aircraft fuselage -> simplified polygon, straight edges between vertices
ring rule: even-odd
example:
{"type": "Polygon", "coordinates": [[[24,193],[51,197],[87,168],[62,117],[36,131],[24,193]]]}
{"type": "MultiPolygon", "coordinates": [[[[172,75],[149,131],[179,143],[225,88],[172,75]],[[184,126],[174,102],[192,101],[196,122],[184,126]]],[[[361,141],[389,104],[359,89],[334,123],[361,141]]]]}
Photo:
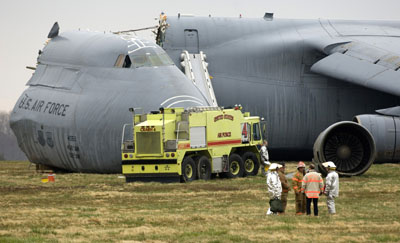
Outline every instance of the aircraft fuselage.
{"type": "MultiPolygon", "coordinates": [[[[264,19],[201,17],[169,17],[168,22],[169,26],[166,31],[163,47],[178,66],[180,62],[180,54],[183,49],[193,53],[203,51],[207,56],[208,67],[218,104],[222,106],[229,106],[233,104],[241,104],[245,110],[263,117],[267,120],[269,145],[274,159],[311,159],[313,144],[319,133],[333,123],[344,120],[351,120],[355,115],[374,112],[375,110],[399,105],[399,98],[394,96],[313,73],[310,69],[312,65],[326,56],[321,49],[324,45],[339,41],[361,41],[372,37],[376,46],[386,48],[388,36],[396,35],[400,36],[400,22],[376,21],[351,21],[264,19]]],[[[394,38],[390,46],[396,45],[400,51],[400,42],[394,38]]]]}

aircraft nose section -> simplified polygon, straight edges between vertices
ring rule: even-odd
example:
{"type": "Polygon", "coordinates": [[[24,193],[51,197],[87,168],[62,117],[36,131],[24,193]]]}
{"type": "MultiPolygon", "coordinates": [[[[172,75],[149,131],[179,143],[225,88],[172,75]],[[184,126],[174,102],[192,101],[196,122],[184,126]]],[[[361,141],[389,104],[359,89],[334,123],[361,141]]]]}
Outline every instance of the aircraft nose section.
{"type": "MultiPolygon", "coordinates": [[[[137,51],[136,56],[131,53],[132,67],[109,67],[80,65],[72,71],[64,67],[59,67],[59,72],[53,72],[52,65],[48,65],[40,72],[36,71],[33,80],[17,102],[12,113],[10,124],[17,138],[20,147],[31,162],[71,171],[105,173],[119,173],[121,169],[121,137],[123,124],[132,123],[132,115],[128,108],[142,108],[143,113],[157,110],[161,107],[181,107],[185,108],[211,105],[199,89],[171,61],[159,66],[155,65],[139,66],[139,57],[147,57],[147,52],[140,56],[137,51]],[[65,86],[63,82],[67,82],[70,86],[65,86]],[[56,85],[54,80],[58,80],[56,85]]],[[[108,54],[103,58],[111,58],[108,54]]],[[[53,43],[53,50],[57,43],[53,43]]],[[[47,50],[48,55],[52,53],[47,50]]]]}

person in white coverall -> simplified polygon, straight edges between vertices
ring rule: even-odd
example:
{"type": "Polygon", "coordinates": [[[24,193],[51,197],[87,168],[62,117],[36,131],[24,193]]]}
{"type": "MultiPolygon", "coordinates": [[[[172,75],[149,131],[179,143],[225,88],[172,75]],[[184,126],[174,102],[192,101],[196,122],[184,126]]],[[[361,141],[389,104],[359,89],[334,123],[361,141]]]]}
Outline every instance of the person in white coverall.
{"type": "Polygon", "coordinates": [[[338,173],[334,170],[336,170],[336,166],[333,162],[329,161],[322,164],[327,170],[328,172],[326,179],[325,188],[324,194],[327,196],[327,203],[328,211],[331,215],[336,214],[335,205],[335,200],[339,195],[339,178],[338,173]]]}
{"type": "Polygon", "coordinates": [[[263,143],[263,144],[260,150],[261,164],[261,171],[264,176],[266,175],[266,172],[271,164],[269,161],[269,155],[267,147],[268,145],[268,143],[265,139],[263,143]]]}
{"type": "MultiPolygon", "coordinates": [[[[281,167],[281,165],[274,163],[272,163],[269,168],[267,175],[266,183],[267,183],[270,200],[276,198],[281,199],[282,188],[280,179],[278,174],[277,169],[281,167]]],[[[267,212],[267,215],[276,214],[278,214],[271,211],[271,208],[269,208],[267,212]]]]}

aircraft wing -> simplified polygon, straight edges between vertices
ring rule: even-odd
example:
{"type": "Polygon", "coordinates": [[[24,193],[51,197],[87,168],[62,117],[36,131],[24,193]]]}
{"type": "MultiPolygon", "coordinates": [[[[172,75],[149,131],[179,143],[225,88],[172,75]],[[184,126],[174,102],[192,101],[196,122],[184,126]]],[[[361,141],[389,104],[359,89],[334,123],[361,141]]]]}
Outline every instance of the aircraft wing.
{"type": "Polygon", "coordinates": [[[337,44],[332,44],[322,49],[328,56],[315,63],[311,68],[313,72],[359,85],[391,94],[400,96],[400,55],[378,47],[364,43],[351,41],[346,43],[342,42],[337,44]]]}

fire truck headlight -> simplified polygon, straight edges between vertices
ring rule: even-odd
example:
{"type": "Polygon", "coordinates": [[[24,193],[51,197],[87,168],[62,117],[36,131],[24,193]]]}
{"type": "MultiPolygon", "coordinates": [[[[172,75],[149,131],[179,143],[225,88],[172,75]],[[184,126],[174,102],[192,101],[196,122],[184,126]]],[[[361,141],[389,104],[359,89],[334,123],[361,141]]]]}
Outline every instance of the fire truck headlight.
{"type": "Polygon", "coordinates": [[[175,157],[175,153],[171,153],[171,157],[175,157]]]}
{"type": "Polygon", "coordinates": [[[166,153],[166,154],[167,159],[170,155],[169,153],[166,153]]]}

